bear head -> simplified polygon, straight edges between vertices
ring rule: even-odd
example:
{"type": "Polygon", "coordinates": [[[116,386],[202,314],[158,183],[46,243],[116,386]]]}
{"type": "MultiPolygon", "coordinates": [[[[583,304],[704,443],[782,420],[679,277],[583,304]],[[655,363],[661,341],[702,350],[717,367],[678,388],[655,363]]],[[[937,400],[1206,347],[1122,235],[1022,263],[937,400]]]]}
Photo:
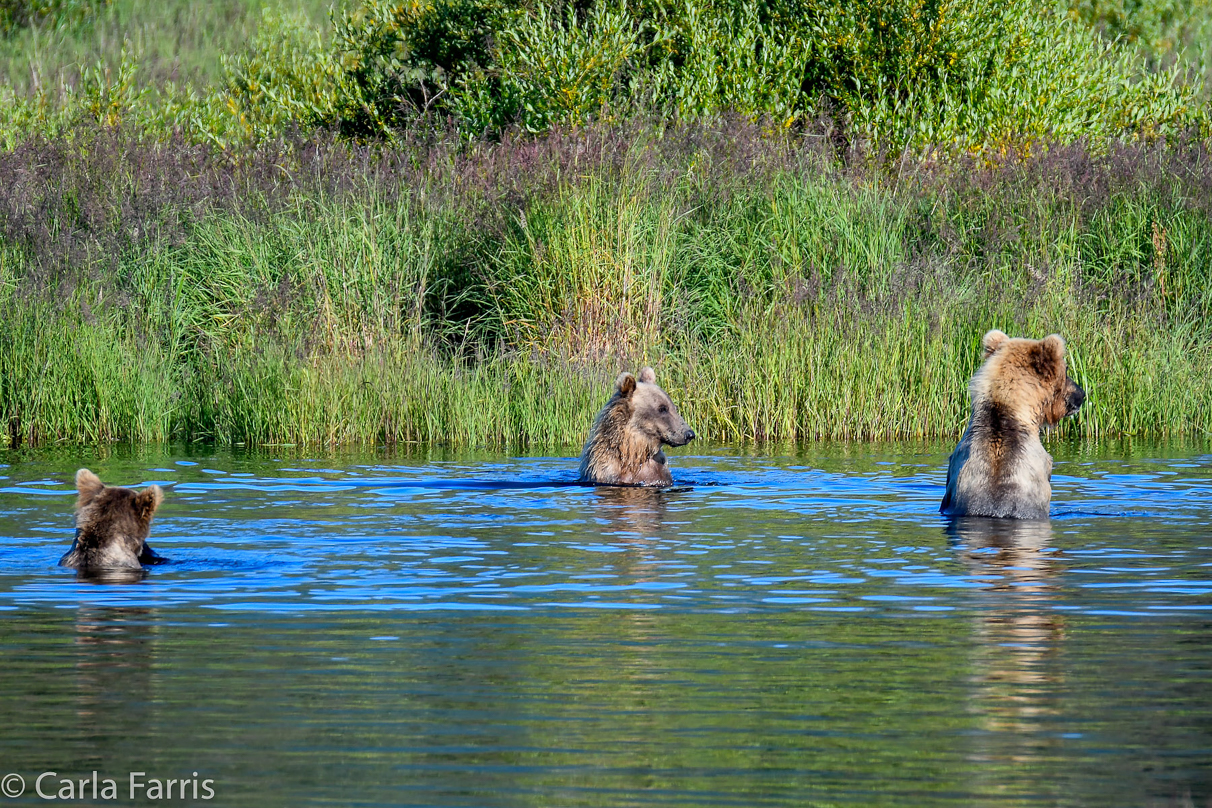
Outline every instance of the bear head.
{"type": "Polygon", "coordinates": [[[629,413],[626,428],[633,435],[641,435],[654,445],[666,444],[674,447],[687,445],[696,435],[684,421],[667,393],[655,383],[655,371],[650,367],[644,367],[637,377],[628,372],[621,373],[616,382],[615,400],[626,406],[629,413]]]}
{"type": "Polygon", "coordinates": [[[126,488],[105,486],[95,474],[87,469],[79,469],[75,479],[78,495],[76,506],[76,526],[79,534],[91,536],[99,543],[123,541],[137,556],[149,536],[152,517],[164,498],[159,486],[153,485],[139,492],[126,488]]]}
{"type": "Polygon", "coordinates": [[[974,408],[987,404],[995,406],[1022,423],[1036,426],[1055,425],[1063,418],[1076,413],[1085,400],[1085,391],[1067,374],[1064,340],[1055,333],[1039,340],[1010,337],[995,328],[983,336],[984,361],[970,383],[970,391],[974,408]]]}

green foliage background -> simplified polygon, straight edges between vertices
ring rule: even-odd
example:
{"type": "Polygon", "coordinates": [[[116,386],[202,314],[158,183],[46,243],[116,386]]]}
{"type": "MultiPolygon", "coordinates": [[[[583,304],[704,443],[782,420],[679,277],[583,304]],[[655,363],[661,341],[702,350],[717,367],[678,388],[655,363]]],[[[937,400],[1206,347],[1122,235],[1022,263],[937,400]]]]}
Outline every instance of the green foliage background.
{"type": "MultiPolygon", "coordinates": [[[[1183,46],[1200,41],[1207,9],[1080,2],[1066,9],[1031,0],[859,0],[684,0],[672,4],[638,0],[567,2],[544,0],[372,0],[329,9],[327,21],[315,5],[269,6],[259,13],[230,0],[224,19],[245,37],[182,76],[179,54],[170,56],[151,33],[157,13],[142,0],[116,0],[113,5],[56,2],[13,16],[8,37],[9,73],[15,73],[19,54],[36,57],[33,79],[17,76],[3,92],[0,132],[10,146],[35,132],[62,135],[82,119],[129,123],[160,139],[178,134],[227,147],[274,136],[292,125],[335,127],[350,137],[392,139],[424,122],[474,139],[516,127],[531,132],[631,114],[638,108],[684,119],[730,112],[766,118],[772,126],[796,128],[824,115],[837,119],[847,134],[893,152],[1030,150],[1035,143],[1165,136],[1208,129],[1202,50],[1180,59],[1183,46]],[[86,29],[104,32],[109,50],[89,61],[86,29]]],[[[217,27],[217,20],[185,19],[186,27],[217,27]]]]}
{"type": "Polygon", "coordinates": [[[578,443],[617,370],[652,361],[699,434],[725,440],[954,434],[965,423],[964,389],[982,332],[992,326],[1027,335],[1062,332],[1091,402],[1067,429],[1090,435],[1205,432],[1212,429],[1209,176],[1202,7],[937,0],[710,0],[547,3],[536,0],[370,1],[347,5],[117,0],[22,6],[0,41],[0,223],[0,424],[7,440],[442,441],[464,444],[578,443]]]}
{"type": "Polygon", "coordinates": [[[1212,287],[1209,283],[1211,167],[1198,147],[1122,146],[1102,157],[1073,145],[1034,159],[921,167],[889,177],[881,167],[845,166],[824,144],[770,135],[753,123],[663,126],[636,120],[627,128],[595,127],[538,141],[525,137],[470,149],[455,142],[352,149],[341,141],[309,140],[244,153],[237,163],[201,148],[138,143],[104,132],[86,144],[32,145],[0,161],[0,177],[24,177],[0,193],[7,232],[0,273],[0,421],[16,441],[110,440],[367,443],[406,441],[515,446],[579,443],[619,370],[652,364],[698,434],[715,439],[880,438],[956,434],[967,420],[964,390],[979,358],[979,337],[991,326],[1027,336],[1059,332],[1069,341],[1071,373],[1089,393],[1089,404],[1063,428],[1088,435],[1197,433],[1212,428],[1212,287]]]}

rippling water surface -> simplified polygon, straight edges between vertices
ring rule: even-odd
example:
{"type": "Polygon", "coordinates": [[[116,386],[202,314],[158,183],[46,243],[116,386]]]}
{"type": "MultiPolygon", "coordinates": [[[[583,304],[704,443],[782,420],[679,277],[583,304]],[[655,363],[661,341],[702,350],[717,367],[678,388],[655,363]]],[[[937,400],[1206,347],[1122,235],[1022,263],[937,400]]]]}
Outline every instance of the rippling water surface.
{"type": "Polygon", "coordinates": [[[45,804],[31,793],[39,772],[74,778],[114,778],[126,803],[128,777],[213,779],[214,805],[602,806],[929,805],[1212,806],[1212,458],[1209,445],[1057,445],[1051,523],[946,522],[937,515],[949,445],[831,445],[765,450],[700,447],[670,452],[678,487],[664,491],[577,487],[574,459],[439,453],[308,456],[210,450],[0,452],[0,773],[20,772],[30,786],[14,804],[45,804]],[[160,484],[167,491],[150,544],[173,561],[133,583],[93,583],[55,565],[72,537],[72,473],[85,464],[111,484],[160,484]]]}

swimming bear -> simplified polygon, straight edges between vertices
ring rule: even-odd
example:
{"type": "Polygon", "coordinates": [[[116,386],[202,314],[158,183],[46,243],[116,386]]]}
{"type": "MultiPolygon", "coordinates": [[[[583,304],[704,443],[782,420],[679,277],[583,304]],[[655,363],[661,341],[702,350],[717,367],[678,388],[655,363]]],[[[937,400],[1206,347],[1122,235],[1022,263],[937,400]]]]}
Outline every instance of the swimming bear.
{"type": "Polygon", "coordinates": [[[140,569],[145,565],[162,563],[167,560],[154,552],[147,543],[152,517],[164,498],[160,486],[153,485],[139,492],[126,488],[105,486],[95,474],[87,469],[80,469],[74,477],[78,494],[75,510],[76,534],[72,547],[59,561],[60,566],[72,567],[82,571],[113,569],[140,569]]]}
{"type": "Polygon", "coordinates": [[[984,361],[970,381],[971,413],[969,425],[949,461],[946,491],[939,511],[950,516],[978,516],[1026,519],[1047,519],[1050,510],[1052,459],[1040,441],[1040,429],[1076,413],[1086,398],[1083,390],[1067,375],[1064,340],[1055,333],[1041,340],[1011,338],[996,328],[983,337],[984,361]]]}
{"type": "Polygon", "coordinates": [[[695,437],[664,390],[656,385],[654,368],[644,367],[637,377],[626,371],[617,378],[615,391],[595,420],[582,453],[580,465],[580,482],[599,484],[667,486],[673,482],[661,445],[683,446],[695,437]]]}

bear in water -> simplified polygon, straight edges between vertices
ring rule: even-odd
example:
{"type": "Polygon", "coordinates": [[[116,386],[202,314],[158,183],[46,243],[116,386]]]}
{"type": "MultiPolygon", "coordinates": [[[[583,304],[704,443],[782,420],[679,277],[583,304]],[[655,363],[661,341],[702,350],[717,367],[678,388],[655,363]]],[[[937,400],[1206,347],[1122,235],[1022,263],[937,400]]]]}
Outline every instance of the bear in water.
{"type": "Polygon", "coordinates": [[[970,382],[971,414],[967,429],[949,461],[946,491],[939,511],[947,515],[1040,519],[1049,518],[1052,460],[1039,437],[1041,426],[1057,424],[1062,418],[1076,413],[1086,398],[1084,391],[1067,375],[1064,341],[1055,333],[1041,340],[1011,338],[999,330],[991,330],[983,337],[984,361],[970,382]]]}
{"type": "Polygon", "coordinates": [[[644,367],[637,377],[626,371],[617,378],[615,392],[596,418],[582,453],[580,467],[580,482],[597,484],[666,486],[673,482],[661,445],[683,446],[696,436],[681,417],[670,398],[655,382],[655,371],[650,367],[644,367]]]}
{"type": "Polygon", "coordinates": [[[75,512],[76,534],[72,547],[59,561],[60,566],[72,567],[83,572],[110,569],[141,569],[143,565],[161,563],[166,560],[154,552],[147,543],[152,517],[164,498],[161,489],[154,484],[140,492],[121,487],[107,487],[89,469],[80,469],[74,477],[78,494],[75,512]]]}

